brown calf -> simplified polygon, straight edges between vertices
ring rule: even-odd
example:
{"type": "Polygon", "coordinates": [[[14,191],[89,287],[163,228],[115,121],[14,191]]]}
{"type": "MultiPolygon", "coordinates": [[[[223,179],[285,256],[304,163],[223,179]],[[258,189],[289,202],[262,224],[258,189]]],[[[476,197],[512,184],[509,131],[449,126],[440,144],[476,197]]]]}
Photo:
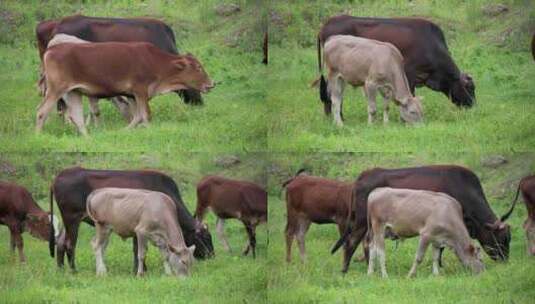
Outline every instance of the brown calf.
{"type": "Polygon", "coordinates": [[[284,183],[282,187],[286,187],[287,220],[286,233],[286,258],[287,262],[291,262],[291,249],[294,237],[296,238],[299,246],[301,261],[306,260],[305,243],[305,235],[311,223],[321,224],[330,223],[336,223],[341,236],[346,228],[346,223],[351,201],[352,183],[338,181],[312,176],[303,175],[298,173],[294,178],[284,183]]]}
{"type": "Polygon", "coordinates": [[[255,230],[257,225],[261,223],[267,222],[267,192],[259,186],[251,182],[234,180],[229,179],[217,176],[206,176],[197,184],[197,208],[194,216],[201,222],[208,207],[217,215],[216,231],[223,244],[225,250],[229,251],[230,249],[228,242],[224,233],[224,219],[235,218],[242,221],[248,235],[249,241],[243,253],[246,256],[251,250],[254,259],[255,255],[256,239],[255,230]]]}
{"type": "Polygon", "coordinates": [[[140,123],[148,124],[150,115],[149,100],[158,95],[192,88],[205,93],[214,86],[198,60],[191,55],[177,55],[166,53],[152,44],[141,42],[122,43],[117,41],[91,44],[60,44],[48,49],[44,56],[44,66],[47,90],[44,99],[39,107],[37,115],[36,130],[40,132],[49,113],[60,98],[66,93],[69,101],[71,119],[83,135],[87,134],[83,119],[83,109],[81,101],[81,94],[91,97],[104,98],[119,96],[127,96],[134,99],[137,108],[130,123],[129,128],[133,127],[140,123]]]}
{"type": "MultiPolygon", "coordinates": [[[[23,250],[23,243],[22,234],[26,229],[33,236],[45,241],[48,240],[50,233],[54,233],[49,229],[50,221],[50,213],[46,212],[39,207],[32,197],[32,195],[23,187],[13,183],[3,182],[0,181],[0,224],[6,225],[10,231],[11,243],[10,247],[13,253],[15,252],[15,247],[17,247],[21,263],[26,260],[23,250]]],[[[55,231],[59,233],[56,222],[54,223],[55,231]]]]}

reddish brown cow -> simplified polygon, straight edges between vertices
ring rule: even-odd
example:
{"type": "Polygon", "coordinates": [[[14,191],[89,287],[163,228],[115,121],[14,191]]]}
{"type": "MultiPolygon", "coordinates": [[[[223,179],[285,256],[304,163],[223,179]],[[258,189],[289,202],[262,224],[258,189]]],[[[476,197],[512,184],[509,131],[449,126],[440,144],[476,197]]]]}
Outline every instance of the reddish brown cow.
{"type": "Polygon", "coordinates": [[[206,176],[197,184],[197,208],[194,217],[202,222],[207,208],[211,208],[217,217],[216,227],[216,231],[223,244],[225,250],[229,251],[230,247],[224,233],[224,223],[225,219],[234,218],[241,220],[244,225],[248,235],[249,241],[243,253],[246,256],[250,251],[255,258],[256,239],[255,230],[258,224],[267,222],[267,192],[259,186],[251,182],[234,180],[216,176],[206,176]]]}
{"type": "Polygon", "coordinates": [[[535,175],[525,176],[527,177],[522,178],[519,184],[515,198],[512,206],[508,213],[503,216],[501,220],[504,221],[509,217],[514,209],[520,193],[521,192],[528,212],[528,216],[524,223],[524,228],[526,232],[526,236],[528,243],[528,254],[535,256],[535,175]]]}
{"type": "Polygon", "coordinates": [[[205,93],[214,86],[198,60],[190,54],[184,55],[176,55],[165,52],[149,43],[139,42],[124,43],[118,42],[107,42],[95,44],[60,44],[48,49],[44,57],[44,65],[47,87],[46,95],[38,109],[36,127],[37,132],[40,132],[49,113],[57,102],[63,95],[68,94],[69,117],[83,135],[87,134],[83,119],[83,109],[81,99],[81,93],[90,97],[104,98],[119,96],[127,96],[135,99],[137,109],[128,127],[134,127],[140,123],[148,124],[150,115],[148,101],[157,95],[184,89],[194,89],[205,93]]]}
{"type": "Polygon", "coordinates": [[[32,236],[45,241],[49,240],[50,233],[54,234],[54,231],[60,232],[55,222],[56,229],[52,230],[49,228],[50,222],[50,213],[43,210],[37,205],[29,191],[23,187],[13,183],[3,182],[0,181],[0,224],[6,225],[10,231],[11,243],[10,247],[13,253],[15,252],[15,247],[17,247],[20,261],[24,262],[26,258],[23,252],[23,243],[22,234],[26,229],[32,236]]]}
{"type": "Polygon", "coordinates": [[[345,182],[300,174],[298,173],[296,176],[282,184],[286,189],[287,219],[286,234],[286,258],[287,262],[291,262],[291,249],[294,237],[296,238],[299,246],[301,261],[306,260],[305,245],[305,235],[311,223],[321,224],[332,223],[336,223],[341,237],[346,228],[346,223],[351,202],[352,183],[345,182]]]}

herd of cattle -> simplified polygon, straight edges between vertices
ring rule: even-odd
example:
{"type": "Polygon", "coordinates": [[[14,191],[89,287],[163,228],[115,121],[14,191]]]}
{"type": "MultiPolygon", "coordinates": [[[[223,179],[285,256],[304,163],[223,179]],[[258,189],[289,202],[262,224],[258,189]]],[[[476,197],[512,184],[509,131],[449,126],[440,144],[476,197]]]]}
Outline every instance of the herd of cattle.
{"type": "Polygon", "coordinates": [[[433,245],[433,273],[438,274],[443,248],[451,248],[463,265],[478,273],[484,270],[478,248],[473,245],[470,238],[477,239],[486,253],[494,260],[504,261],[508,259],[511,234],[509,226],[505,222],[511,214],[521,191],[528,210],[528,217],[524,224],[528,242],[528,253],[535,256],[535,176],[527,176],[520,181],[517,194],[509,211],[498,220],[488,204],[478,177],[467,168],[451,165],[436,165],[430,166],[396,169],[388,169],[376,168],[362,172],[354,183],[342,182],[309,175],[302,169],[282,185],[286,190],[287,215],[286,238],[286,261],[291,262],[291,251],[293,240],[297,239],[302,260],[306,260],[305,245],[305,235],[311,223],[337,223],[340,238],[332,249],[333,254],[343,245],[344,251],[342,272],[347,272],[350,261],[359,243],[364,240],[363,245],[365,257],[369,262],[368,274],[373,273],[375,258],[380,260],[382,276],[386,276],[384,240],[389,238],[394,240],[420,236],[419,244],[414,263],[409,273],[409,277],[415,274],[417,265],[422,262],[426,250],[429,245],[433,245]]]}
{"type": "Polygon", "coordinates": [[[146,271],[145,256],[148,240],[160,250],[166,273],[181,276],[188,276],[194,258],[203,259],[215,256],[211,235],[206,224],[202,223],[206,208],[210,208],[217,217],[217,232],[227,250],[231,249],[224,235],[223,224],[225,219],[235,218],[243,222],[248,235],[248,242],[243,255],[251,254],[255,257],[256,241],[255,226],[267,222],[267,193],[262,187],[250,182],[233,180],[217,176],[207,176],[200,181],[197,187],[197,208],[194,216],[187,209],[172,178],[158,171],[143,170],[139,171],[93,170],[75,167],[62,170],[54,180],[50,189],[50,212],[43,211],[24,187],[9,182],[0,182],[0,223],[7,226],[11,234],[11,250],[18,248],[20,261],[25,261],[21,234],[25,231],[42,240],[48,240],[50,253],[53,258],[57,252],[57,266],[63,268],[66,253],[71,270],[75,271],[75,250],[77,242],[79,226],[82,221],[96,228],[96,234],[91,243],[95,254],[97,275],[105,274],[104,254],[111,231],[123,238],[133,238],[134,270],[139,277],[146,271]],[[65,229],[61,228],[57,219],[53,214],[54,198],[59,209],[65,229]]]}
{"type": "MultiPolygon", "coordinates": [[[[145,256],[148,240],[160,250],[166,273],[181,276],[189,275],[194,258],[203,259],[215,256],[212,241],[207,225],[202,222],[207,209],[211,209],[217,218],[216,232],[226,251],[231,250],[224,232],[224,221],[231,218],[239,219],[244,225],[249,239],[242,254],[255,256],[256,242],[255,228],[258,224],[267,222],[267,193],[262,187],[250,182],[233,180],[217,176],[205,176],[197,185],[197,207],[193,216],[187,209],[172,178],[158,171],[145,170],[137,171],[95,170],[73,167],[61,171],[54,180],[50,189],[50,212],[43,211],[24,187],[12,183],[0,182],[0,223],[7,226],[11,234],[11,250],[18,248],[20,261],[25,261],[21,234],[25,231],[42,240],[48,240],[50,253],[53,258],[57,252],[57,266],[63,268],[66,253],[71,270],[76,271],[75,255],[79,226],[82,221],[96,228],[96,234],[92,241],[98,275],[106,273],[104,254],[112,230],[123,238],[133,238],[133,252],[134,272],[141,276],[146,271],[145,256]],[[64,228],[60,228],[59,222],[53,214],[54,198],[59,209],[64,228]]],[[[471,238],[477,239],[486,253],[494,260],[506,261],[509,257],[510,227],[505,222],[513,211],[521,192],[529,214],[524,224],[528,242],[528,253],[535,256],[535,176],[527,176],[520,181],[515,199],[508,212],[498,219],[489,206],[478,177],[467,168],[450,165],[435,165],[422,167],[395,169],[376,168],[362,172],[354,183],[342,182],[308,175],[303,169],[281,186],[286,189],[287,216],[286,237],[287,262],[291,262],[291,249],[294,238],[297,239],[302,260],[306,260],[305,235],[311,223],[337,223],[340,236],[332,251],[344,246],[343,272],[348,271],[349,263],[359,243],[363,241],[364,259],[368,260],[368,274],[373,273],[375,259],[379,259],[383,276],[387,275],[385,264],[385,237],[395,240],[419,236],[420,240],[415,260],[408,276],[413,276],[429,245],[433,246],[433,273],[438,274],[442,253],[445,247],[452,249],[463,265],[478,273],[485,269],[478,248],[472,244],[471,238]]]]}

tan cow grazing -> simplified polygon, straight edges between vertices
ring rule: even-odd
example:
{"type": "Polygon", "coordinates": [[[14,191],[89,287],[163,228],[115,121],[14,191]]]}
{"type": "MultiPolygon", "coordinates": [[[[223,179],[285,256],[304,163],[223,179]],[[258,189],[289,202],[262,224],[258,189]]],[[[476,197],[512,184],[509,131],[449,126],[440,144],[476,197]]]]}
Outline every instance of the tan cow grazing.
{"type": "MultiPolygon", "coordinates": [[[[59,44],[68,43],[74,43],[78,44],[85,43],[92,43],[74,36],[65,34],[56,34],[50,41],[47,47],[52,47],[59,44]]],[[[132,115],[129,102],[121,97],[118,96],[110,99],[112,103],[119,111],[122,114],[123,118],[129,122],[132,118],[132,115]]],[[[99,122],[100,110],[98,104],[98,99],[93,97],[89,97],[90,107],[90,114],[86,120],[86,124],[89,124],[92,119],[97,126],[99,122]]],[[[44,72],[41,72],[41,76],[38,85],[42,96],[44,96],[46,91],[46,81],[44,76],[44,72]]],[[[68,101],[67,104],[66,114],[65,119],[72,119],[69,112],[68,101]]],[[[68,96],[64,96],[65,101],[68,96]]],[[[63,110],[60,114],[64,115],[63,110]]]]}
{"type": "Polygon", "coordinates": [[[36,131],[40,132],[48,115],[56,103],[63,95],[68,94],[69,105],[72,121],[83,135],[87,134],[83,119],[83,109],[81,99],[82,94],[90,97],[105,98],[120,96],[134,97],[136,109],[128,128],[141,124],[148,125],[150,117],[150,111],[148,103],[152,98],[158,95],[185,89],[194,89],[205,93],[214,86],[198,60],[190,54],[184,55],[176,55],[165,52],[149,43],[141,42],[106,42],[104,43],[78,44],[69,43],[57,45],[48,49],[44,56],[44,67],[47,91],[37,113],[36,126],[36,131]]]}
{"type": "Polygon", "coordinates": [[[412,96],[408,83],[403,64],[403,57],[397,48],[389,43],[347,35],[335,35],[328,39],[324,48],[324,61],[327,66],[328,74],[328,90],[331,97],[335,123],[339,126],[343,125],[341,116],[344,86],[346,82],[355,87],[364,86],[364,92],[368,100],[368,123],[373,123],[376,113],[376,96],[379,91],[384,98],[384,106],[383,119],[384,123],[388,122],[389,101],[393,100],[400,108],[401,117],[405,122],[412,123],[423,121],[423,112],[420,98],[412,96]]]}
{"type": "Polygon", "coordinates": [[[484,268],[479,252],[479,248],[472,245],[467,229],[464,223],[461,205],[452,197],[444,193],[423,190],[401,189],[385,187],[380,187],[372,191],[368,198],[368,224],[372,228],[368,230],[371,235],[370,257],[368,271],[368,276],[374,272],[374,260],[379,258],[383,278],[387,276],[385,261],[385,251],[384,236],[387,229],[391,234],[398,238],[408,238],[420,235],[420,241],[415,260],[407,277],[413,277],[416,272],[417,265],[422,262],[427,247],[431,244],[433,248],[433,274],[438,275],[440,248],[445,247],[451,248],[464,266],[471,268],[472,272],[476,274],[482,272],[484,268]]]}
{"type": "Polygon", "coordinates": [[[282,187],[286,187],[287,221],[286,230],[286,258],[287,262],[291,262],[291,249],[294,238],[297,239],[300,252],[300,257],[302,262],[306,261],[305,236],[311,223],[323,224],[330,223],[336,223],[341,236],[345,230],[351,202],[351,196],[353,183],[344,182],[301,174],[298,173],[295,177],[285,182],[282,187]]]}
{"type": "Polygon", "coordinates": [[[137,275],[141,277],[144,273],[145,256],[147,249],[147,241],[149,241],[160,250],[164,263],[165,274],[183,277],[188,276],[193,262],[193,253],[195,249],[195,245],[187,247],[184,240],[182,232],[177,220],[175,202],[168,196],[160,192],[137,189],[115,188],[101,188],[91,192],[87,199],[87,214],[95,223],[96,235],[92,242],[96,258],[96,275],[103,275],[107,272],[104,262],[104,253],[112,230],[123,238],[137,237],[138,253],[138,266],[137,275]]]}
{"type": "Polygon", "coordinates": [[[256,235],[255,231],[258,224],[267,222],[267,192],[259,186],[253,183],[246,181],[233,180],[218,176],[209,175],[203,178],[197,185],[197,206],[195,214],[195,218],[202,222],[207,208],[211,209],[217,217],[216,227],[216,231],[223,244],[225,250],[229,252],[230,248],[227,238],[224,233],[224,220],[231,218],[239,219],[244,224],[249,240],[243,252],[244,255],[248,255],[251,251],[254,259],[256,255],[256,235]]]}

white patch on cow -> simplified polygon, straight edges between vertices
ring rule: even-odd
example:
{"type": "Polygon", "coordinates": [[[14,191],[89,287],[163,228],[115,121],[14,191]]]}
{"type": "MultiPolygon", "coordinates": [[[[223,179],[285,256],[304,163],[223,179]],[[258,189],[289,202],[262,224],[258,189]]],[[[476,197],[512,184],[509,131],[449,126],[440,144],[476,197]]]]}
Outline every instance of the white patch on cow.
{"type": "Polygon", "coordinates": [[[51,221],[54,228],[54,235],[56,239],[59,236],[60,232],[60,227],[59,222],[56,216],[49,215],[49,221],[51,221]]]}

